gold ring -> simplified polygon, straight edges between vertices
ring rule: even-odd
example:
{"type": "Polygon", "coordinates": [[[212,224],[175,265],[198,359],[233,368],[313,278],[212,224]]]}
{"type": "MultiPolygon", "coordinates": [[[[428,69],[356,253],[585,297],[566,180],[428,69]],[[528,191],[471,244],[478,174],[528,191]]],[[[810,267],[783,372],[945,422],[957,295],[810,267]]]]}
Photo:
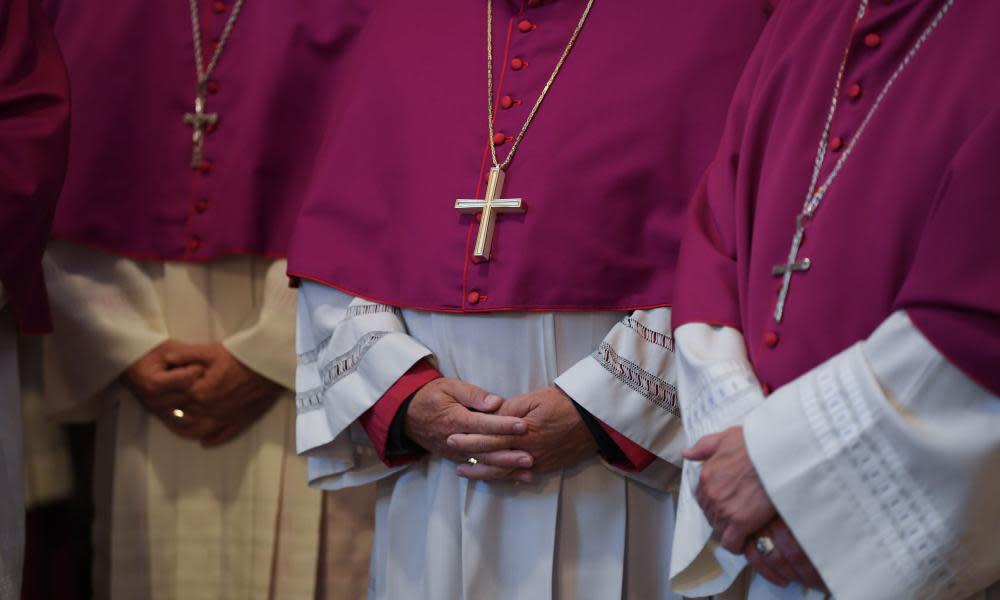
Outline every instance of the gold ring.
{"type": "Polygon", "coordinates": [[[176,409],[173,409],[171,414],[175,418],[179,420],[183,420],[185,416],[185,412],[181,409],[179,408],[174,408],[176,409]]]}

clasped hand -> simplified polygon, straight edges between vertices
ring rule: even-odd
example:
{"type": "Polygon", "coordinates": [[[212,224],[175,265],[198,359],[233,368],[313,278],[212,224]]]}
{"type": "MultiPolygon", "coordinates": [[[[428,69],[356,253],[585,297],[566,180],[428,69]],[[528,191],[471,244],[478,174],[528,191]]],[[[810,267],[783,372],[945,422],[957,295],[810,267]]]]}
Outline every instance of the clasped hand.
{"type": "Polygon", "coordinates": [[[220,445],[238,436],[270,409],[282,389],[280,385],[254,372],[238,361],[220,343],[190,344],[168,340],[147,353],[127,369],[121,379],[148,411],[160,419],[169,430],[182,437],[198,441],[205,447],[220,445]]]}
{"type": "Polygon", "coordinates": [[[438,379],[425,386],[415,394],[406,416],[406,435],[430,452],[459,463],[457,471],[460,476],[481,480],[513,479],[519,481],[531,481],[536,473],[567,467],[596,452],[596,444],[569,398],[555,387],[549,387],[503,401],[500,397],[456,379],[438,379]],[[476,465],[465,462],[470,458],[476,459],[476,465]]]}
{"type": "Polygon", "coordinates": [[[712,527],[714,536],[724,548],[735,554],[744,554],[752,567],[769,581],[784,588],[792,581],[813,589],[826,590],[825,585],[812,563],[770,500],[749,457],[742,428],[734,427],[719,433],[705,436],[683,454],[685,459],[703,463],[695,497],[712,527]],[[756,542],[760,537],[768,537],[775,547],[766,555],[758,550],[756,542]]]}

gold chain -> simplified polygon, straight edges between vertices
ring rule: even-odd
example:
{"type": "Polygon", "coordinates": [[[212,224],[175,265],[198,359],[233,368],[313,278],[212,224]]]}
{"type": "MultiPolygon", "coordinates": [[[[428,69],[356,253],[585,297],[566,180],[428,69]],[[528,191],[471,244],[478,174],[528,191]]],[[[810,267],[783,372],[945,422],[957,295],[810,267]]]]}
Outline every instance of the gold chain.
{"type": "Polygon", "coordinates": [[[579,21],[567,45],[520,131],[514,140],[511,148],[503,163],[498,162],[494,137],[494,120],[493,75],[493,45],[492,40],[493,18],[493,0],[487,0],[487,23],[488,89],[489,141],[491,154],[494,166],[502,170],[506,170],[512,162],[514,155],[540,107],[576,42],[590,13],[594,0],[589,0],[579,21]]]}
{"type": "Polygon", "coordinates": [[[198,0],[189,0],[195,56],[198,90],[199,95],[203,95],[204,91],[202,88],[206,85],[216,66],[226,45],[241,11],[245,0],[237,0],[227,21],[214,52],[207,67],[203,64],[204,57],[202,46],[202,37],[197,4],[198,0]]]}

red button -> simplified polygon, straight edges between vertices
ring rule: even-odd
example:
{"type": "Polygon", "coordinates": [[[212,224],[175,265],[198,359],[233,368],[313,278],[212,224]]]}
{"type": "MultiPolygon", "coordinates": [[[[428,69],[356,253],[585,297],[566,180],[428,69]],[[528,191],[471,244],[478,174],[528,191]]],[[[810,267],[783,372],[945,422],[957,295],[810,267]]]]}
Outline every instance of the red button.
{"type": "Polygon", "coordinates": [[[864,41],[865,45],[871,48],[875,48],[881,45],[882,39],[880,35],[876,33],[870,33],[865,36],[864,41]]]}
{"type": "Polygon", "coordinates": [[[218,127],[218,123],[216,122],[211,122],[206,125],[206,132],[210,134],[215,132],[216,131],[218,127]]]}
{"type": "Polygon", "coordinates": [[[208,208],[209,204],[207,198],[199,198],[196,202],[194,207],[197,213],[201,214],[205,212],[208,208]]]}
{"type": "Polygon", "coordinates": [[[771,394],[772,390],[771,386],[765,383],[763,383],[761,387],[764,394],[766,396],[771,394]]]}
{"type": "Polygon", "coordinates": [[[214,169],[214,164],[211,160],[203,159],[200,164],[199,169],[201,173],[206,174],[210,173],[214,169]]]}
{"type": "Polygon", "coordinates": [[[493,137],[493,141],[494,145],[500,145],[504,144],[507,140],[507,136],[500,132],[496,132],[493,137]]]}
{"type": "Polygon", "coordinates": [[[192,252],[197,250],[200,246],[200,240],[197,236],[193,236],[187,240],[187,246],[188,250],[192,252]]]}
{"type": "Polygon", "coordinates": [[[209,93],[214,94],[218,93],[220,90],[220,86],[218,82],[214,80],[211,80],[206,83],[206,89],[209,93]]]}
{"type": "Polygon", "coordinates": [[[528,0],[528,6],[531,7],[536,7],[540,5],[541,4],[541,0],[528,0]]]}
{"type": "Polygon", "coordinates": [[[518,30],[522,33],[527,33],[532,31],[537,27],[533,23],[527,20],[521,20],[518,24],[518,30]]]}
{"type": "Polygon", "coordinates": [[[859,83],[855,83],[850,86],[847,92],[847,96],[852,99],[856,99],[860,97],[862,93],[862,88],[859,83]]]}
{"type": "Polygon", "coordinates": [[[475,214],[474,219],[476,223],[480,223],[482,220],[482,214],[481,212],[475,214]]]}
{"type": "Polygon", "coordinates": [[[768,331],[764,336],[764,341],[765,345],[769,348],[774,348],[778,345],[779,337],[777,333],[773,331],[768,331]]]}
{"type": "Polygon", "coordinates": [[[837,152],[841,150],[844,146],[844,139],[838,136],[833,138],[830,142],[829,147],[831,151],[837,152]]]}
{"type": "Polygon", "coordinates": [[[509,109],[513,107],[515,103],[514,99],[510,95],[506,95],[501,98],[500,102],[500,106],[504,109],[509,109]]]}
{"type": "Polygon", "coordinates": [[[220,1],[213,2],[213,9],[215,13],[220,14],[226,11],[227,7],[225,3],[220,1]]]}
{"type": "Polygon", "coordinates": [[[511,68],[516,71],[520,70],[526,66],[527,64],[523,59],[519,58],[515,58],[511,60],[511,68]]]}
{"type": "Polygon", "coordinates": [[[467,302],[470,304],[476,304],[480,301],[481,297],[480,293],[474,290],[468,293],[467,298],[467,302]]]}

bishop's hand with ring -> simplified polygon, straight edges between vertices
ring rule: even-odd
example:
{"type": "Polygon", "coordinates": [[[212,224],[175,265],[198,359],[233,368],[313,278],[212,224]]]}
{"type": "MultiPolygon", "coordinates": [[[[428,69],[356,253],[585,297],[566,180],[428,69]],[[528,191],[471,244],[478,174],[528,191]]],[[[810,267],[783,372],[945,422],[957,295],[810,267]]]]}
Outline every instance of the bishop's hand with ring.
{"type": "Polygon", "coordinates": [[[458,469],[459,475],[472,479],[483,480],[511,479],[523,482],[530,482],[535,474],[569,467],[597,454],[597,444],[568,396],[556,387],[546,387],[526,394],[510,398],[497,410],[497,414],[523,418],[528,432],[519,436],[459,433],[448,438],[448,445],[461,453],[475,458],[478,464],[461,464],[458,469]]]}
{"type": "Polygon", "coordinates": [[[684,459],[702,462],[701,474],[695,495],[718,540],[725,549],[735,554],[744,554],[752,568],[774,584],[784,587],[793,582],[815,589],[824,590],[825,586],[817,571],[771,502],[750,459],[741,427],[733,427],[720,433],[704,436],[691,448],[684,452],[684,459]]]}
{"type": "MultiPolygon", "coordinates": [[[[428,452],[467,466],[472,455],[447,444],[449,437],[457,433],[470,433],[518,436],[528,432],[525,420],[514,416],[496,414],[503,404],[501,398],[469,383],[454,378],[438,378],[421,387],[414,395],[405,413],[405,434],[407,438],[428,452]]],[[[503,457],[504,463],[514,468],[526,460],[530,462],[531,458],[526,452],[510,452],[503,457]]]]}

